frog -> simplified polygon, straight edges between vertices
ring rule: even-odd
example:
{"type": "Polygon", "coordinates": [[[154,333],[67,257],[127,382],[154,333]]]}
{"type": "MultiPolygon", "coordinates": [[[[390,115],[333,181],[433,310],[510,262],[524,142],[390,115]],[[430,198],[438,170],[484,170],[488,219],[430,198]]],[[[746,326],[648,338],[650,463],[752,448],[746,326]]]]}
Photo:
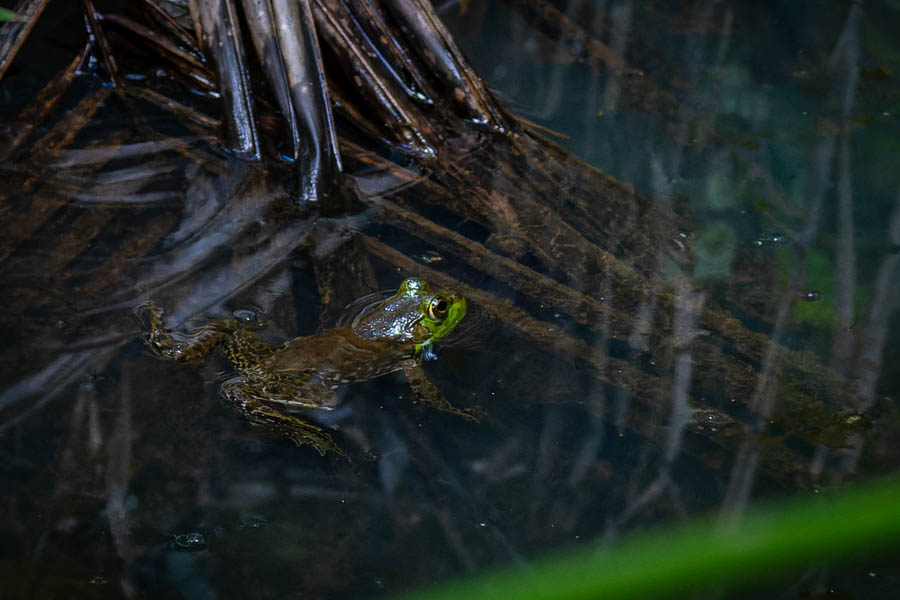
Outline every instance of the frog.
{"type": "Polygon", "coordinates": [[[148,324],[145,342],[155,354],[163,358],[182,362],[199,360],[219,349],[234,368],[235,375],[222,384],[221,393],[246,418],[287,436],[299,445],[310,445],[323,456],[328,452],[344,454],[328,433],[291,410],[296,409],[316,409],[333,410],[339,403],[339,391],[342,387],[399,371],[403,372],[413,392],[424,404],[474,422],[480,422],[484,415],[480,408],[459,409],[449,403],[425,373],[422,363],[435,358],[434,343],[450,334],[467,314],[466,298],[451,291],[436,291],[423,279],[407,278],[395,293],[361,311],[350,322],[278,344],[269,343],[261,338],[251,319],[217,318],[184,335],[165,328],[165,311],[149,302],[138,308],[138,315],[148,324]]]}

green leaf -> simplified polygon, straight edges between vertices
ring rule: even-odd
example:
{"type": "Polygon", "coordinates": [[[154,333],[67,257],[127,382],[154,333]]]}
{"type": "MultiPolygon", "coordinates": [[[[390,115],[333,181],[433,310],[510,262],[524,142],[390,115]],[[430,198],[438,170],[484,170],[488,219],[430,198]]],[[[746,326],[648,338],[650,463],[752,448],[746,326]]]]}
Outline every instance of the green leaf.
{"type": "Polygon", "coordinates": [[[4,8],[0,7],[0,22],[7,21],[18,21],[25,20],[21,16],[14,12],[4,8]]]}
{"type": "Polygon", "coordinates": [[[821,561],[844,558],[859,559],[891,547],[900,548],[900,478],[894,477],[875,483],[856,486],[825,494],[811,494],[753,510],[739,521],[724,521],[720,518],[699,519],[652,532],[639,534],[608,548],[591,547],[540,561],[526,569],[507,568],[474,577],[461,579],[401,596],[402,600],[476,600],[499,599],[534,600],[626,599],[672,596],[695,592],[724,584],[732,588],[762,582],[821,561]]]}

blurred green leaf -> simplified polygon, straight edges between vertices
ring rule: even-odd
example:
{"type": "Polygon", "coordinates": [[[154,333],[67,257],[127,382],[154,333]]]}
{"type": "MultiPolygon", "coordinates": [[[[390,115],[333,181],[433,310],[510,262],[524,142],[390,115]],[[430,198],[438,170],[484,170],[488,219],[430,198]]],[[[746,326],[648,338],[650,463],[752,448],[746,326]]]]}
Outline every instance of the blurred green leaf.
{"type": "Polygon", "coordinates": [[[16,13],[7,9],[0,7],[0,22],[7,21],[15,21],[22,20],[22,17],[16,13]]]}
{"type": "Polygon", "coordinates": [[[591,547],[538,562],[527,569],[508,568],[418,591],[402,596],[403,600],[459,600],[515,599],[568,600],[602,598],[606,600],[669,596],[702,590],[723,584],[733,587],[761,582],[820,561],[839,559],[859,559],[890,546],[900,547],[900,480],[895,477],[874,483],[860,485],[820,495],[811,494],[751,511],[741,521],[727,522],[714,518],[700,519],[631,537],[612,547],[601,549],[591,547]]]}

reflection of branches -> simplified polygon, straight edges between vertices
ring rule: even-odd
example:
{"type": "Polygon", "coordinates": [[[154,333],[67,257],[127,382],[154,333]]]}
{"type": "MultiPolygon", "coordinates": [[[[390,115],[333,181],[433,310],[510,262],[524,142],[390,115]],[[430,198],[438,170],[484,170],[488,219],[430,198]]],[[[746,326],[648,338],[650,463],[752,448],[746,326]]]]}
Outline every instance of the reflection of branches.
{"type": "MultiPolygon", "coordinates": [[[[607,90],[607,107],[612,108],[620,89],[623,93],[627,102],[651,114],[669,117],[678,112],[678,102],[670,95],[660,91],[642,71],[628,65],[623,58],[626,42],[631,34],[630,23],[630,3],[613,11],[612,18],[606,32],[612,40],[611,46],[606,45],[590,31],[545,0],[505,0],[537,29],[552,39],[559,42],[559,48],[568,51],[577,59],[588,63],[595,71],[608,72],[612,75],[607,90]]],[[[598,10],[591,25],[599,25],[606,19],[598,10]]]]}
{"type": "MultiPolygon", "coordinates": [[[[839,154],[838,211],[837,219],[838,241],[836,252],[835,279],[835,323],[833,329],[834,340],[833,345],[833,367],[842,372],[850,360],[853,349],[853,337],[849,330],[853,322],[854,304],[853,297],[856,284],[856,257],[854,241],[852,183],[849,126],[845,123],[842,129],[839,154]]],[[[843,118],[849,117],[849,112],[843,118]]]]}
{"type": "Polygon", "coordinates": [[[410,436],[416,443],[416,447],[411,456],[413,461],[427,478],[435,497],[439,499],[439,507],[436,512],[446,537],[461,563],[469,570],[475,570],[478,566],[467,547],[462,532],[473,529],[471,523],[463,524],[454,519],[452,515],[461,513],[477,520],[479,537],[488,541],[502,558],[521,564],[525,563],[523,557],[510,539],[494,522],[493,514],[495,509],[486,503],[476,491],[467,486],[453,467],[407,418],[400,418],[401,422],[410,436]],[[449,511],[441,507],[450,496],[455,503],[464,506],[464,510],[449,511]]]}
{"type": "Polygon", "coordinates": [[[689,400],[693,364],[692,347],[701,332],[697,327],[697,315],[701,313],[706,297],[704,293],[691,290],[687,278],[682,275],[676,287],[673,320],[673,362],[671,407],[661,465],[656,478],[644,488],[622,513],[611,522],[612,527],[620,527],[629,521],[640,511],[664,493],[668,493],[675,513],[683,515],[685,511],[680,501],[681,496],[676,482],[671,475],[672,466],[681,453],[684,434],[694,417],[689,400]]]}
{"type": "MultiPolygon", "coordinates": [[[[775,406],[777,386],[782,365],[778,351],[786,328],[790,321],[791,311],[800,291],[805,276],[806,260],[803,254],[794,259],[785,290],[777,305],[774,328],[771,337],[771,341],[765,353],[755,389],[749,403],[754,414],[755,424],[742,444],[732,469],[732,474],[723,504],[723,514],[742,514],[750,495],[758,464],[760,450],[758,436],[765,428],[775,406]]],[[[829,138],[821,142],[817,156],[817,185],[813,193],[802,238],[808,245],[816,233],[822,199],[825,191],[834,145],[833,139],[829,138]]]]}
{"type": "Polygon", "coordinates": [[[864,411],[874,403],[877,383],[880,375],[884,348],[888,331],[888,321],[898,304],[898,266],[900,266],[900,229],[900,192],[898,194],[889,224],[889,237],[892,249],[883,259],[876,276],[873,296],[868,308],[868,314],[858,342],[860,352],[856,359],[856,370],[860,399],[863,404],[853,408],[864,411]]]}
{"type": "MultiPolygon", "coordinates": [[[[834,290],[835,321],[833,329],[832,364],[836,372],[846,381],[853,350],[854,336],[850,329],[854,318],[854,293],[856,285],[856,260],[854,239],[852,183],[850,143],[851,126],[850,122],[859,76],[859,61],[860,49],[859,30],[862,10],[855,5],[850,11],[847,22],[831,58],[831,68],[839,71],[844,89],[841,114],[840,150],[838,156],[838,189],[837,193],[838,211],[837,219],[838,243],[836,251],[835,283],[834,290]]],[[[821,469],[828,455],[828,450],[819,446],[812,466],[814,474],[821,469]]],[[[850,440],[851,446],[861,446],[861,441],[857,435],[850,440]]],[[[858,406],[862,401],[846,403],[858,406]]]]}
{"type": "MultiPolygon", "coordinates": [[[[889,224],[889,237],[894,250],[884,257],[877,273],[872,299],[869,304],[865,324],[857,336],[858,354],[855,358],[854,372],[859,393],[857,403],[851,408],[863,413],[873,406],[876,401],[877,384],[880,376],[888,330],[889,320],[898,306],[898,297],[900,293],[900,252],[895,251],[900,245],[900,192],[897,199],[889,224]]],[[[844,451],[841,469],[842,475],[847,476],[855,473],[864,448],[862,436],[856,435],[851,438],[849,450],[844,451]]]]}
{"type": "MultiPolygon", "coordinates": [[[[604,441],[604,431],[607,418],[607,392],[601,385],[590,387],[590,395],[586,405],[589,413],[590,425],[588,432],[579,449],[573,465],[570,470],[567,482],[571,488],[578,488],[588,473],[589,467],[593,465],[604,441]]],[[[609,368],[605,363],[605,358],[609,355],[610,325],[610,315],[606,312],[596,325],[600,335],[595,345],[596,363],[601,372],[609,368]]],[[[611,275],[608,271],[604,274],[603,297],[612,298],[613,292],[611,275]]],[[[637,321],[640,321],[643,315],[639,315],[637,321]]]]}
{"type": "MultiPolygon", "coordinates": [[[[107,439],[106,494],[107,502],[105,512],[109,523],[111,536],[118,555],[128,571],[135,555],[132,545],[131,520],[126,502],[132,474],[132,446],[135,435],[132,426],[132,382],[129,376],[130,371],[127,362],[122,369],[122,382],[120,386],[120,405],[113,430],[107,439]]],[[[121,585],[126,596],[131,596],[133,591],[127,578],[123,578],[121,585]]]]}
{"type": "MultiPolygon", "coordinates": [[[[799,294],[806,272],[806,249],[811,246],[818,231],[823,199],[829,187],[835,148],[834,136],[828,134],[820,142],[815,155],[815,176],[803,227],[797,236],[803,254],[795,258],[785,291],[777,306],[772,342],[764,358],[758,384],[750,405],[754,411],[756,420],[755,432],[763,431],[774,410],[780,363],[776,359],[776,346],[780,341],[789,322],[791,310],[799,294]]],[[[850,9],[844,31],[836,46],[833,67],[845,69],[837,74],[843,76],[834,83],[833,95],[843,100],[842,106],[845,117],[849,114],[855,92],[857,63],[852,57],[858,52],[858,33],[860,10],[855,6],[850,9]],[[842,60],[844,54],[849,52],[849,59],[842,60]]],[[[760,452],[755,433],[751,433],[740,449],[732,471],[732,476],[723,506],[723,515],[742,515],[750,496],[760,452]]],[[[844,278],[852,276],[846,265],[841,273],[844,278]]],[[[853,260],[849,255],[842,260],[853,260]]],[[[850,198],[842,200],[845,205],[850,198]]],[[[842,249],[852,251],[852,247],[842,249]]]]}
{"type": "Polygon", "coordinates": [[[38,125],[44,121],[50,111],[57,105],[77,74],[77,70],[82,58],[77,55],[68,66],[60,71],[55,77],[50,80],[41,91],[18,117],[15,123],[15,131],[0,150],[0,160],[7,160],[31,134],[38,125]]]}
{"type": "Polygon", "coordinates": [[[0,434],[20,424],[25,419],[32,416],[48,402],[66,390],[97,365],[105,364],[115,353],[109,349],[87,350],[74,353],[63,353],[36,372],[25,377],[5,389],[0,396],[0,409],[5,417],[0,425],[0,434]],[[28,407],[13,413],[19,403],[26,399],[36,397],[36,401],[28,407]]]}
{"type": "MultiPolygon", "coordinates": [[[[101,88],[84,98],[72,111],[34,145],[39,149],[33,159],[35,164],[41,165],[50,160],[60,151],[68,146],[109,96],[110,92],[108,88],[101,88]]],[[[10,234],[4,238],[0,251],[0,261],[6,259],[17,245],[34,233],[59,208],[67,203],[66,197],[53,196],[31,204],[26,210],[16,212],[10,215],[7,225],[10,234]]],[[[47,173],[41,173],[25,182],[22,191],[29,192],[40,185],[47,173]]]]}

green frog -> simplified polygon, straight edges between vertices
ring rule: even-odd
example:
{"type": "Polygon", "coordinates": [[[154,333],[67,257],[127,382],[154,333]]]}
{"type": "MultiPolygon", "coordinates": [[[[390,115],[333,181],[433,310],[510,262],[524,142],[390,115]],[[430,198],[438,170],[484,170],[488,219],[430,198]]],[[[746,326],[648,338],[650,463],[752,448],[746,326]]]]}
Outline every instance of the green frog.
{"type": "Polygon", "coordinates": [[[238,375],[222,384],[222,394],[249,419],[287,435],[299,445],[310,444],[322,455],[329,451],[344,454],[327,433],[286,409],[332,409],[338,404],[337,391],[342,385],[364,381],[396,371],[403,371],[414,393],[424,402],[440,410],[478,422],[481,413],[479,409],[460,410],[451,405],[424,373],[420,362],[433,358],[433,343],[447,336],[466,315],[466,298],[451,292],[434,292],[424,280],[411,278],[404,280],[396,294],[363,311],[350,322],[312,335],[299,337],[278,345],[267,343],[258,336],[253,325],[241,319],[215,319],[185,336],[165,329],[163,311],[151,304],[144,305],[138,312],[150,322],[146,342],[161,357],[182,361],[198,359],[219,348],[233,365],[238,375]]]}

